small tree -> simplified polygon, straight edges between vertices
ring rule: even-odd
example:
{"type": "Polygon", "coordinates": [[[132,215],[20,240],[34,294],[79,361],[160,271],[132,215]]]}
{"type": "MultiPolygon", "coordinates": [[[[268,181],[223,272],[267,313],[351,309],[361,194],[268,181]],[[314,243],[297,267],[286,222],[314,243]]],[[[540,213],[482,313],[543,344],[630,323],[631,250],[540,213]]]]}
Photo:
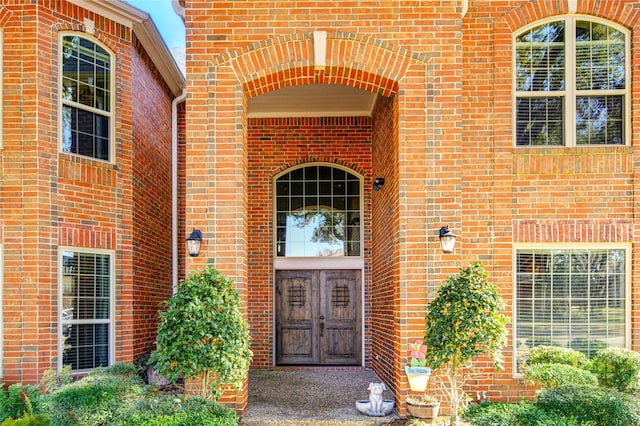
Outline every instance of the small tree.
{"type": "Polygon", "coordinates": [[[152,354],[150,360],[160,374],[175,382],[182,377],[186,379],[195,379],[202,374],[202,397],[210,396],[215,400],[219,399],[227,385],[236,390],[240,386],[248,371],[251,358],[249,328],[240,311],[240,302],[233,281],[208,265],[204,270],[192,272],[187,280],[182,281],[177,293],[169,300],[166,312],[161,312],[157,338],[157,348],[152,354]]]}
{"type": "Polygon", "coordinates": [[[437,297],[427,305],[425,343],[427,350],[425,355],[427,365],[434,369],[442,369],[445,373],[444,377],[448,384],[443,387],[451,409],[450,422],[455,425],[459,424],[458,412],[459,404],[463,401],[464,395],[462,388],[466,380],[472,376],[472,360],[481,355],[488,355],[493,361],[495,367],[500,370],[502,361],[501,349],[506,343],[508,318],[501,314],[504,304],[495,287],[487,282],[487,274],[480,262],[475,262],[465,269],[461,268],[457,275],[448,277],[445,284],[439,287],[437,297]]]}

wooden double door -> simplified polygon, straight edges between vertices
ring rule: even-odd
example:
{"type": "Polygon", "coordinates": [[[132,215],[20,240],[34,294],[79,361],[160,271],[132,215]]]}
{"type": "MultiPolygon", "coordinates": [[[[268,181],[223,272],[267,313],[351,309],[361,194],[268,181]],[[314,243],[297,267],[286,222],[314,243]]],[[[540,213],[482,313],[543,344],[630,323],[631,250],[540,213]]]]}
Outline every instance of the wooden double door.
{"type": "Polygon", "coordinates": [[[282,270],[276,272],[276,365],[361,365],[361,270],[282,270]]]}

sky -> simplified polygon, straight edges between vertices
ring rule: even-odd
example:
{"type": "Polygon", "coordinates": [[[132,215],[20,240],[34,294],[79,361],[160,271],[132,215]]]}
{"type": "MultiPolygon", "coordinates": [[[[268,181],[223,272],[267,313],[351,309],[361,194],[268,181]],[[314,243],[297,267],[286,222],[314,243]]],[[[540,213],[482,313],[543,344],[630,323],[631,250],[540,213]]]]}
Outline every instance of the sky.
{"type": "Polygon", "coordinates": [[[153,20],[169,49],[185,46],[185,32],[184,25],[181,18],[174,12],[172,5],[172,0],[124,0],[133,6],[151,15],[153,20]]]}

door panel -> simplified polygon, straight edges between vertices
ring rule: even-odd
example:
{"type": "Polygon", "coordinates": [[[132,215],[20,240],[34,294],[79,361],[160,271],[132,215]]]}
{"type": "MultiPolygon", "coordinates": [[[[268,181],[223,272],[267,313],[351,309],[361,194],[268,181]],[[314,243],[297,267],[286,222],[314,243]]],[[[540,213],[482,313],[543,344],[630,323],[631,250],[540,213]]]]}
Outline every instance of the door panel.
{"type": "Polygon", "coordinates": [[[317,364],[342,365],[357,365],[361,364],[360,270],[304,270],[300,271],[276,271],[276,363],[304,365],[317,364]]]}
{"type": "Polygon", "coordinates": [[[276,311],[277,321],[276,325],[277,357],[276,362],[284,364],[311,364],[318,363],[318,353],[314,348],[317,344],[314,328],[314,315],[317,311],[317,297],[314,290],[316,288],[314,271],[278,271],[276,285],[276,311]]]}
{"type": "Polygon", "coordinates": [[[359,304],[359,271],[320,271],[320,363],[325,364],[357,364],[360,360],[359,356],[361,345],[360,339],[359,304]]]}

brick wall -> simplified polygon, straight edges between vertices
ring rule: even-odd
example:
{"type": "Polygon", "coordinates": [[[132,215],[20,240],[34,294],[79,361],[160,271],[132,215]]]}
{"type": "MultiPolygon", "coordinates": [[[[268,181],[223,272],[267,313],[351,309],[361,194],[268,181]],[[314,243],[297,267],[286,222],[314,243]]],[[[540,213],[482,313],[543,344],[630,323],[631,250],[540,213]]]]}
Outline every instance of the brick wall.
{"type": "Polygon", "coordinates": [[[116,360],[131,362],[152,344],[158,305],[170,292],[170,231],[170,198],[165,197],[170,187],[170,144],[171,96],[141,49],[133,43],[131,30],[64,1],[31,3],[9,0],[0,10],[0,23],[3,33],[3,145],[0,155],[2,164],[0,221],[4,254],[3,325],[4,340],[3,365],[4,381],[38,382],[44,370],[58,367],[58,246],[110,249],[115,257],[115,298],[116,360]],[[113,106],[115,163],[109,164],[58,152],[59,34],[63,31],[77,31],[84,35],[84,17],[95,21],[95,39],[114,53],[116,102],[113,106]]]}
{"type": "MultiPolygon", "coordinates": [[[[252,368],[270,368],[273,364],[273,294],[274,290],[273,281],[273,199],[273,181],[276,176],[291,167],[316,162],[345,166],[365,177],[363,195],[364,205],[363,220],[364,228],[368,230],[370,204],[371,170],[371,119],[367,117],[330,118],[291,118],[249,119],[247,131],[249,172],[248,193],[249,201],[248,232],[251,237],[249,241],[249,267],[247,307],[253,342],[252,349],[254,353],[252,368]]],[[[369,237],[367,232],[364,237],[365,264],[369,265],[369,237]]],[[[369,298],[368,283],[370,279],[368,273],[365,282],[365,301],[369,298]]]]}
{"type": "MultiPolygon", "coordinates": [[[[257,216],[243,216],[254,171],[247,152],[253,148],[246,132],[247,99],[290,85],[325,83],[345,84],[384,95],[372,119],[372,177],[386,177],[385,187],[371,198],[371,257],[370,318],[365,319],[371,344],[368,358],[372,366],[396,388],[401,414],[407,388],[402,368],[407,359],[406,343],[423,334],[425,306],[445,277],[474,260],[482,260],[513,313],[513,244],[519,242],[634,242],[637,149],[633,143],[628,147],[549,149],[513,148],[513,65],[512,38],[515,31],[536,20],[567,13],[569,1],[515,0],[426,1],[400,4],[392,2],[307,2],[290,0],[255,3],[223,1],[210,8],[204,2],[186,4],[188,73],[187,164],[186,222],[206,229],[209,245],[205,258],[187,261],[187,270],[212,260],[237,280],[240,291],[250,295],[254,282],[247,275],[253,254],[251,239],[257,216]],[[444,224],[460,235],[455,254],[440,253],[437,232],[444,224]],[[326,31],[326,58],[316,58],[313,31],[326,31]],[[203,205],[203,200],[215,204],[224,214],[214,217],[203,205]],[[391,295],[393,299],[384,309],[375,304],[391,295]],[[208,171],[215,170],[215,183],[208,171]],[[462,16],[464,3],[469,10],[462,16]]],[[[633,47],[638,45],[638,0],[600,1],[577,0],[577,12],[619,23],[631,31],[633,47]]],[[[532,392],[513,376],[511,347],[505,348],[506,368],[471,383],[473,390],[489,390],[489,397],[515,401],[532,392]]],[[[634,94],[632,111],[637,111],[640,97],[640,69],[632,66],[630,80],[634,94]]],[[[271,326],[267,320],[256,335],[265,348],[272,344],[262,333],[271,326]]],[[[633,140],[639,138],[637,113],[632,118],[633,140]]],[[[631,346],[640,348],[640,333],[634,330],[631,346]]],[[[631,65],[638,62],[640,52],[632,50],[631,65]]],[[[634,327],[640,315],[635,307],[631,315],[634,327]]],[[[632,298],[636,307],[640,292],[634,288],[632,298]]],[[[633,254],[633,265],[640,263],[637,252],[633,254]]],[[[634,283],[640,268],[632,267],[634,283]]]]}

